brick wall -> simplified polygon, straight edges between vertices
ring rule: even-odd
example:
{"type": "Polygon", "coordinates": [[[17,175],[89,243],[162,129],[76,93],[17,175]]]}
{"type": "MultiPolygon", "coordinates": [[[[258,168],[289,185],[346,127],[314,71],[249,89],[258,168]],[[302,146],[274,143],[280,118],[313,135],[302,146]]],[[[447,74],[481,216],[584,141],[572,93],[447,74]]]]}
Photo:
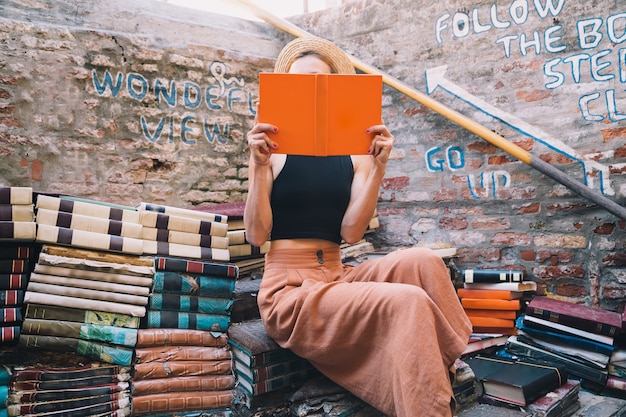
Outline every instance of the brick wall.
{"type": "MultiPolygon", "coordinates": [[[[199,203],[242,200],[246,189],[246,156],[242,153],[245,132],[252,123],[258,71],[271,69],[273,57],[290,36],[264,23],[244,21],[178,8],[152,1],[100,2],[39,1],[27,3],[9,1],[2,4],[0,56],[0,184],[33,186],[37,190],[69,193],[127,204],[148,201],[188,207],[199,203]]],[[[626,11],[619,1],[585,2],[566,0],[459,1],[355,0],[334,8],[290,19],[312,33],[331,39],[356,57],[400,79],[415,90],[476,121],[602,195],[624,205],[626,156],[626,11]]],[[[374,235],[375,245],[382,248],[432,243],[452,244],[459,249],[459,267],[520,267],[542,284],[540,291],[615,310],[624,305],[626,286],[625,222],[423,104],[387,86],[384,93],[384,119],[396,137],[396,146],[380,194],[381,231],[374,235]]]]}

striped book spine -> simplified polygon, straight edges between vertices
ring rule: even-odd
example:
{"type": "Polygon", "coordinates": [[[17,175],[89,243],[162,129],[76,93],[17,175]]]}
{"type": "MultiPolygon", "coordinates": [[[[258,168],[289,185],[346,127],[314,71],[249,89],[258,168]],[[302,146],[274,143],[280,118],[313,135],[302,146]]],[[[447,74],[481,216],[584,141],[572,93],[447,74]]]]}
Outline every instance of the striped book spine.
{"type": "Polygon", "coordinates": [[[0,221],[0,240],[21,240],[30,241],[35,240],[36,234],[36,222],[4,221],[0,221]]]}
{"type": "Polygon", "coordinates": [[[59,211],[55,211],[41,208],[37,212],[36,223],[60,227],[118,236],[140,239],[142,239],[142,231],[143,227],[138,223],[133,223],[114,220],[59,211]]]}
{"type": "Polygon", "coordinates": [[[150,296],[148,308],[154,310],[168,310],[173,311],[196,312],[211,314],[220,314],[224,315],[229,314],[234,302],[234,299],[212,297],[162,293],[154,293],[150,296]]]}
{"type": "Polygon", "coordinates": [[[24,300],[25,290],[0,290],[0,306],[16,306],[22,304],[24,300]]]}
{"type": "Polygon", "coordinates": [[[27,273],[18,273],[14,274],[0,274],[0,290],[10,290],[25,289],[27,285],[29,276],[27,273]]]}
{"type": "Polygon", "coordinates": [[[18,325],[11,326],[10,324],[6,326],[0,326],[0,344],[10,344],[18,342],[20,338],[20,326],[18,325]]]}
{"type": "MultiPolygon", "coordinates": [[[[56,320],[64,320],[88,324],[105,325],[138,329],[140,324],[140,318],[126,314],[108,312],[73,308],[65,306],[42,305],[34,303],[26,304],[25,318],[56,320]]],[[[28,299],[28,293],[24,296],[28,299]]]]}
{"type": "Polygon", "coordinates": [[[228,216],[209,212],[187,209],[176,207],[160,205],[142,202],[135,208],[139,211],[147,211],[176,216],[212,222],[226,223],[228,219],[228,216]]]}
{"type": "Polygon", "coordinates": [[[230,320],[230,316],[226,315],[207,314],[170,311],[154,311],[148,310],[146,314],[147,328],[175,328],[224,332],[228,330],[230,320]]]}
{"type": "Polygon", "coordinates": [[[56,211],[65,212],[120,221],[132,223],[139,223],[139,212],[129,209],[125,209],[114,207],[95,201],[77,201],[42,195],[37,196],[35,209],[46,209],[56,211]]]}
{"type": "Polygon", "coordinates": [[[46,402],[70,399],[74,399],[95,396],[99,396],[128,391],[130,386],[129,382],[120,382],[116,383],[101,384],[96,386],[81,388],[71,388],[56,390],[27,390],[12,392],[9,396],[9,402],[14,404],[23,403],[46,402]]]}
{"type": "Polygon", "coordinates": [[[33,192],[32,187],[19,187],[0,187],[0,204],[19,205],[28,205],[33,203],[33,192]]]}
{"type": "Polygon", "coordinates": [[[65,400],[45,401],[41,402],[17,404],[9,404],[7,408],[9,414],[13,416],[23,416],[34,415],[43,416],[47,415],[51,416],[60,415],[94,415],[89,413],[93,413],[104,409],[105,411],[108,403],[115,402],[120,402],[120,404],[126,404],[129,398],[129,392],[120,392],[103,395],[95,396],[86,396],[81,398],[65,400]]]}
{"type": "Polygon", "coordinates": [[[0,324],[4,325],[16,323],[20,323],[23,321],[22,310],[20,307],[6,307],[4,308],[0,308],[0,324]]]}
{"type": "Polygon", "coordinates": [[[146,254],[161,256],[182,257],[197,259],[220,261],[226,262],[230,260],[230,253],[228,249],[216,248],[211,248],[172,243],[143,240],[143,253],[146,254]]]}
{"type": "Polygon", "coordinates": [[[37,241],[47,243],[75,246],[84,248],[133,254],[143,254],[143,241],[139,239],[130,238],[86,231],[59,227],[47,225],[40,225],[37,229],[37,241]]]}
{"type": "Polygon", "coordinates": [[[37,255],[38,249],[34,245],[36,244],[28,244],[16,242],[5,242],[2,244],[0,244],[0,260],[27,260],[37,255]]]}
{"type": "Polygon", "coordinates": [[[34,304],[55,306],[59,307],[74,306],[80,306],[82,309],[92,311],[100,311],[112,313],[117,313],[137,317],[141,317],[145,316],[146,310],[145,306],[141,306],[123,303],[115,301],[108,301],[88,299],[70,296],[45,293],[36,292],[27,290],[24,296],[24,302],[28,304],[34,304]]]}
{"type": "Polygon", "coordinates": [[[150,288],[145,286],[129,285],[107,281],[103,281],[68,277],[64,275],[52,275],[33,272],[30,276],[29,283],[39,283],[64,286],[69,287],[88,289],[115,293],[120,294],[134,295],[146,297],[149,295],[150,288]]]}
{"type": "Polygon", "coordinates": [[[21,274],[30,272],[30,266],[27,260],[23,259],[0,259],[0,273],[7,274],[21,274]]]}
{"type": "Polygon", "coordinates": [[[228,248],[229,254],[232,259],[240,258],[245,257],[261,257],[270,250],[271,241],[267,241],[260,247],[249,244],[231,245],[228,248]]]}
{"type": "Polygon", "coordinates": [[[31,203],[27,205],[0,205],[0,221],[28,222],[35,222],[34,207],[31,203]]]}
{"type": "Polygon", "coordinates": [[[188,217],[181,217],[172,215],[168,215],[149,211],[140,211],[140,223],[145,227],[172,230],[190,233],[227,237],[228,225],[225,223],[201,220],[188,217]]]}
{"type": "Polygon", "coordinates": [[[182,272],[211,276],[219,276],[237,278],[239,275],[238,267],[234,264],[230,264],[211,262],[190,260],[178,258],[164,257],[156,257],[155,262],[156,269],[161,271],[182,272]]]}
{"type": "Polygon", "coordinates": [[[225,277],[215,276],[217,277],[164,271],[157,271],[154,276],[153,293],[173,293],[193,295],[211,296],[221,298],[230,298],[234,295],[235,279],[229,277],[225,277]]]}
{"type": "Polygon", "coordinates": [[[183,244],[194,246],[199,246],[203,247],[227,249],[229,244],[229,237],[205,235],[196,233],[190,233],[173,230],[162,229],[147,227],[143,227],[141,238],[145,240],[183,244]]]}

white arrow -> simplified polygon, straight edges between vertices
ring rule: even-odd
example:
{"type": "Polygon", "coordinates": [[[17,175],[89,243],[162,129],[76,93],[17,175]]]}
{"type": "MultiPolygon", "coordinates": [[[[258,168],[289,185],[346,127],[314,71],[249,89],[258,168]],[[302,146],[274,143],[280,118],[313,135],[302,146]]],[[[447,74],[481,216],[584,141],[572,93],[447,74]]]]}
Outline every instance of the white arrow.
{"type": "Polygon", "coordinates": [[[582,165],[585,179],[585,184],[593,189],[594,181],[593,171],[597,170],[600,174],[600,190],[603,194],[614,195],[614,191],[610,184],[609,177],[610,172],[608,167],[579,155],[577,151],[549,134],[513,115],[499,109],[472,94],[445,78],[447,67],[446,65],[426,70],[426,91],[430,95],[439,87],[456,97],[464,101],[484,113],[501,121],[524,135],[532,138],[555,151],[564,155],[582,165]]]}

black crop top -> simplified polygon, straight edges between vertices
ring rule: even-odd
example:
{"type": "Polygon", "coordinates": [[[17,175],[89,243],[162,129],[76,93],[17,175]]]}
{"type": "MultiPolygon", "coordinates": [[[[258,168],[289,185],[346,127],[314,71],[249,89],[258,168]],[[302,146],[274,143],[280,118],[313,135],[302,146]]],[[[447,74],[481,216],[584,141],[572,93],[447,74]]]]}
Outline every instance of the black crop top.
{"type": "Polygon", "coordinates": [[[349,202],[354,170],[350,156],[339,156],[321,157],[288,155],[284,166],[282,170],[274,181],[271,196],[271,202],[273,217],[273,225],[270,240],[304,238],[316,238],[341,243],[340,229],[343,216],[349,202]]]}

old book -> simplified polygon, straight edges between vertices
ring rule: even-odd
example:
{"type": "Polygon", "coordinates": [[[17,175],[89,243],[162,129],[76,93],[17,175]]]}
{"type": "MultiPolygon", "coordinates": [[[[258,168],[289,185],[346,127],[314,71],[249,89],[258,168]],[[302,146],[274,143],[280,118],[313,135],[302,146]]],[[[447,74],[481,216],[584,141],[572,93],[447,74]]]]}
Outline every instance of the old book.
{"type": "Polygon", "coordinates": [[[230,323],[230,315],[208,314],[188,312],[168,311],[160,311],[148,310],[145,319],[146,327],[151,328],[171,328],[190,329],[211,331],[226,332],[230,323]]]}
{"type": "Polygon", "coordinates": [[[36,222],[6,221],[0,221],[0,240],[34,241],[36,237],[36,222]]]}
{"type": "Polygon", "coordinates": [[[187,377],[161,378],[137,380],[133,381],[132,388],[133,395],[139,396],[143,395],[185,391],[218,391],[232,389],[236,383],[236,379],[234,375],[225,374],[223,375],[207,375],[187,377]]]}
{"type": "Polygon", "coordinates": [[[250,367],[237,360],[235,362],[235,367],[237,374],[251,383],[278,378],[285,375],[313,368],[310,362],[304,358],[296,357],[297,358],[280,361],[265,365],[256,367],[250,367]]]}
{"type": "Polygon", "coordinates": [[[32,187],[6,186],[4,187],[0,187],[0,204],[21,205],[33,204],[33,191],[32,187]]]}
{"type": "Polygon", "coordinates": [[[4,325],[0,327],[0,344],[11,344],[16,343],[20,340],[21,332],[21,327],[18,325],[4,325]]]}
{"type": "Polygon", "coordinates": [[[12,274],[0,274],[0,290],[8,290],[25,289],[27,285],[29,277],[28,273],[16,273],[12,274]]]}
{"type": "Polygon", "coordinates": [[[545,350],[551,352],[561,355],[576,361],[579,361],[590,366],[594,366],[603,369],[607,367],[610,359],[610,355],[587,350],[585,349],[564,343],[553,342],[547,341],[537,337],[534,337],[527,333],[518,329],[517,339],[531,345],[533,345],[545,350]]]}
{"type": "Polygon", "coordinates": [[[32,204],[22,205],[8,205],[0,204],[0,221],[28,222],[35,222],[34,210],[34,206],[32,204]]]}
{"type": "Polygon", "coordinates": [[[239,229],[235,230],[229,230],[227,234],[229,245],[239,245],[247,243],[245,231],[245,229],[239,229]]]}
{"type": "Polygon", "coordinates": [[[30,303],[26,305],[26,310],[24,316],[28,318],[52,320],[66,320],[81,323],[103,325],[137,329],[140,324],[140,317],[131,315],[93,310],[89,310],[63,306],[42,305],[34,303],[30,303]]]}
{"type": "Polygon", "coordinates": [[[28,260],[24,259],[0,259],[0,273],[5,274],[16,274],[29,273],[31,268],[28,260]]]}
{"type": "Polygon", "coordinates": [[[139,296],[143,298],[148,297],[150,291],[150,287],[117,283],[112,282],[105,280],[101,281],[97,280],[67,277],[63,274],[59,275],[52,275],[33,272],[30,276],[29,283],[39,283],[76,288],[88,289],[115,293],[139,296]]]}
{"type": "Polygon", "coordinates": [[[563,366],[519,360],[511,360],[504,358],[478,355],[465,361],[472,368],[478,381],[477,388],[479,395],[485,394],[514,404],[525,406],[565,383],[568,375],[567,371],[563,366]]]}
{"type": "Polygon", "coordinates": [[[568,379],[565,383],[528,405],[527,409],[535,414],[532,414],[537,417],[564,417],[570,415],[575,411],[580,408],[579,400],[580,385],[580,381],[575,379],[568,379]]]}
{"type": "Polygon", "coordinates": [[[479,283],[464,283],[464,288],[473,289],[503,290],[506,291],[531,291],[533,292],[537,290],[537,283],[533,281],[523,281],[519,282],[479,283]]]}
{"type": "Polygon", "coordinates": [[[148,379],[183,377],[209,375],[232,374],[233,370],[232,364],[232,360],[221,360],[219,361],[179,361],[139,363],[134,365],[133,370],[133,381],[148,379]]]}
{"type": "Polygon", "coordinates": [[[72,352],[90,358],[118,365],[128,366],[132,363],[133,349],[128,348],[115,345],[110,345],[97,342],[65,337],[41,335],[22,334],[19,339],[19,345],[28,348],[43,349],[62,352],[72,352]]]}
{"type": "Polygon", "coordinates": [[[26,290],[24,297],[24,302],[28,304],[48,305],[52,306],[63,307],[70,305],[75,305],[84,310],[108,312],[109,313],[117,313],[137,317],[143,317],[146,313],[146,307],[144,306],[123,303],[116,301],[108,301],[89,299],[64,295],[37,292],[26,290]]]}
{"type": "Polygon", "coordinates": [[[227,249],[229,244],[229,240],[227,236],[217,236],[205,235],[197,233],[191,233],[172,230],[153,228],[143,226],[141,234],[141,238],[145,240],[184,244],[192,246],[199,246],[203,247],[227,249]]]}
{"type": "Polygon", "coordinates": [[[25,292],[24,290],[0,290],[0,306],[19,306],[24,302],[25,292]]]}
{"type": "Polygon", "coordinates": [[[14,242],[0,242],[0,260],[18,260],[16,259],[25,260],[34,259],[38,254],[40,250],[39,245],[34,243],[20,242],[14,242]]]}
{"type": "MultiPolygon", "coordinates": [[[[60,279],[58,285],[41,282],[39,274],[36,277],[37,281],[31,279],[27,286],[27,292],[34,292],[44,294],[57,295],[77,298],[95,301],[105,301],[131,305],[144,306],[148,305],[148,295],[138,295],[114,292],[113,284],[110,285],[111,291],[68,286],[66,282],[68,279],[61,281],[60,279]]],[[[91,282],[86,279],[85,282],[91,282]]]]}
{"type": "Polygon", "coordinates": [[[126,392],[130,391],[130,386],[129,382],[112,383],[100,384],[87,387],[75,388],[67,388],[52,390],[26,390],[12,391],[9,397],[9,402],[14,404],[23,403],[28,403],[54,401],[68,399],[72,399],[96,396],[107,395],[115,393],[126,392]]]}
{"type": "Polygon", "coordinates": [[[228,360],[232,359],[232,355],[229,349],[225,347],[188,346],[187,346],[159,346],[155,347],[135,348],[135,357],[136,363],[157,362],[182,361],[203,361],[228,360]]]}
{"type": "Polygon", "coordinates": [[[473,326],[485,328],[489,327],[498,328],[515,328],[515,321],[512,319],[503,319],[492,317],[476,317],[468,315],[468,317],[473,326]]]}
{"type": "Polygon", "coordinates": [[[189,258],[228,262],[230,258],[229,250],[224,248],[219,248],[196,246],[174,243],[143,240],[143,253],[146,254],[161,256],[178,257],[185,257],[189,258]]]}
{"type": "Polygon", "coordinates": [[[465,350],[462,355],[463,356],[478,352],[483,351],[490,348],[498,346],[504,346],[509,335],[494,334],[489,337],[482,337],[478,339],[472,340],[471,338],[465,350]]]}
{"type": "MultiPolygon", "coordinates": [[[[263,394],[296,384],[303,384],[308,379],[314,376],[319,375],[319,371],[312,367],[308,367],[294,372],[283,374],[273,378],[269,379],[250,382],[246,378],[242,377],[238,379],[239,384],[250,394],[255,396],[263,394]]],[[[241,375],[236,367],[235,371],[237,375],[241,376],[241,375]]]]}
{"type": "Polygon", "coordinates": [[[516,311],[521,309],[521,303],[519,299],[511,300],[489,299],[478,299],[462,298],[461,303],[464,308],[473,309],[496,310],[512,310],[516,311]]]}
{"type": "Polygon", "coordinates": [[[132,223],[140,223],[139,218],[139,212],[130,208],[124,208],[93,200],[61,198],[44,195],[38,195],[36,201],[35,209],[46,209],[54,211],[58,211],[108,219],[132,223]]]}
{"type": "Polygon", "coordinates": [[[90,249],[118,252],[140,255],[144,253],[143,241],[138,239],[79,230],[40,224],[37,228],[37,241],[47,243],[73,246],[90,249]]]}
{"type": "MultiPolygon", "coordinates": [[[[65,381],[74,380],[81,383],[67,383],[75,388],[88,387],[101,384],[103,382],[89,380],[87,379],[94,377],[106,376],[110,378],[103,383],[107,384],[120,381],[128,381],[130,378],[130,368],[122,366],[92,362],[88,364],[74,367],[36,367],[34,366],[14,369],[12,382],[37,381],[65,381]]],[[[63,385],[57,385],[43,388],[48,390],[57,389],[63,389],[63,385]]],[[[14,387],[15,391],[25,390],[25,388],[14,387]]]]}
{"type": "Polygon", "coordinates": [[[560,300],[544,296],[535,296],[530,302],[526,309],[526,315],[535,317],[598,334],[614,337],[621,333],[622,323],[622,318],[620,313],[610,311],[602,309],[560,300]]]}
{"type": "Polygon", "coordinates": [[[140,295],[148,295],[152,284],[152,276],[145,276],[129,275],[112,272],[104,272],[88,269],[72,268],[42,264],[43,263],[37,263],[34,268],[30,278],[32,281],[33,275],[46,276],[63,277],[75,280],[82,285],[94,286],[92,288],[101,288],[96,284],[83,283],[86,281],[92,281],[100,283],[103,285],[113,285],[109,288],[117,288],[122,292],[140,295]],[[120,288],[116,285],[122,285],[120,288]],[[122,287],[125,290],[121,291],[122,287]]]}
{"type": "Polygon", "coordinates": [[[228,227],[227,223],[216,221],[209,221],[191,217],[184,217],[176,215],[170,215],[152,211],[140,211],[140,221],[143,226],[146,227],[185,232],[206,235],[227,237],[228,227]]]}
{"type": "Polygon", "coordinates": [[[568,334],[573,335],[609,345],[615,345],[615,338],[583,330],[570,326],[548,320],[525,314],[524,317],[524,324],[530,327],[561,332],[568,334]]]}
{"type": "Polygon", "coordinates": [[[466,315],[476,317],[490,317],[502,319],[507,319],[514,320],[517,318],[519,311],[515,310],[500,310],[496,309],[492,310],[488,309],[474,309],[466,308],[465,311],[466,315]]]}
{"type": "Polygon", "coordinates": [[[474,333],[496,334],[515,335],[517,334],[517,327],[510,328],[512,327],[489,327],[477,326],[473,326],[472,329],[474,333]]]}
{"type": "Polygon", "coordinates": [[[260,319],[256,319],[238,323],[235,323],[228,328],[229,343],[236,359],[250,367],[256,367],[270,364],[281,361],[290,360],[298,358],[292,351],[282,348],[272,339],[267,334],[260,319]]]}
{"type": "Polygon", "coordinates": [[[41,208],[37,210],[36,224],[42,224],[66,228],[75,229],[98,233],[120,236],[138,239],[142,239],[142,224],[127,222],[92,216],[60,211],[57,211],[41,208]]]}
{"type": "Polygon", "coordinates": [[[204,296],[197,296],[180,294],[160,293],[154,292],[149,298],[148,308],[154,310],[165,310],[191,312],[195,312],[211,314],[219,314],[226,315],[230,313],[234,300],[231,298],[223,298],[204,296]]]}
{"type": "Polygon", "coordinates": [[[523,291],[497,290],[491,290],[487,289],[485,290],[479,289],[461,288],[457,288],[457,295],[461,298],[486,299],[498,299],[507,300],[520,299],[524,295],[523,291]]]}
{"type": "Polygon", "coordinates": [[[250,257],[261,257],[270,250],[271,241],[267,241],[261,246],[255,246],[248,243],[241,244],[237,245],[229,245],[228,248],[230,258],[234,260],[234,259],[250,257]]]}
{"type": "Polygon", "coordinates": [[[232,298],[235,285],[235,279],[230,277],[218,276],[208,276],[189,273],[182,273],[166,271],[157,271],[154,276],[153,288],[153,292],[209,296],[215,297],[232,298]]]}
{"type": "Polygon", "coordinates": [[[76,322],[59,320],[50,320],[26,318],[22,324],[22,334],[44,335],[65,337],[109,343],[129,347],[135,347],[137,339],[137,329],[128,328],[95,324],[80,323],[76,322]]]}
{"type": "Polygon", "coordinates": [[[45,413],[29,414],[21,414],[21,410],[18,405],[18,409],[14,411],[25,417],[44,416],[52,417],[71,416],[98,416],[105,413],[126,408],[130,406],[130,398],[120,398],[122,399],[112,400],[108,402],[101,403],[73,408],[44,412],[45,413]]]}
{"type": "Polygon", "coordinates": [[[524,272],[517,270],[498,270],[476,269],[466,269],[462,271],[462,277],[465,283],[493,283],[516,282],[520,282],[524,280],[524,272]]]}
{"type": "Polygon", "coordinates": [[[90,413],[94,412],[99,413],[100,407],[93,406],[107,404],[116,401],[129,398],[129,392],[116,392],[108,394],[88,396],[79,398],[63,399],[42,402],[10,404],[7,407],[9,415],[14,416],[41,415],[61,415],[61,412],[66,412],[70,410],[84,410],[90,413]]]}
{"type": "Polygon", "coordinates": [[[208,410],[216,408],[230,407],[231,402],[233,397],[232,390],[224,390],[220,391],[199,391],[181,392],[133,396],[132,408],[133,410],[133,415],[154,415],[160,413],[168,413],[190,411],[197,411],[208,410]]]}
{"type": "Polygon", "coordinates": [[[190,329],[169,329],[139,329],[136,347],[164,346],[165,345],[188,345],[214,347],[226,346],[227,342],[227,336],[225,332],[214,332],[190,329]]]}
{"type": "Polygon", "coordinates": [[[335,155],[366,154],[373,137],[365,131],[368,127],[382,123],[382,76],[372,75],[320,74],[287,74],[261,73],[259,79],[259,89],[260,101],[258,117],[260,122],[270,123],[279,127],[278,132],[270,134],[270,138],[278,143],[277,153],[324,156],[335,155]]]}
{"type": "Polygon", "coordinates": [[[151,276],[154,272],[154,257],[150,256],[133,255],[94,250],[47,244],[42,247],[38,262],[42,263],[42,255],[47,256],[54,260],[54,265],[60,265],[63,260],[68,260],[73,267],[84,264],[86,268],[100,270],[103,266],[114,265],[110,268],[117,272],[135,275],[146,275],[151,276]]]}
{"type": "Polygon", "coordinates": [[[605,385],[608,375],[607,370],[603,370],[596,367],[589,366],[561,355],[547,351],[536,346],[528,344],[514,336],[510,336],[505,345],[506,352],[533,360],[546,362],[564,366],[568,373],[574,376],[578,377],[596,384],[605,385]]]}
{"type": "Polygon", "coordinates": [[[21,307],[5,307],[0,309],[0,324],[4,326],[11,324],[20,323],[23,321],[22,311],[21,307]]]}
{"type": "Polygon", "coordinates": [[[229,217],[223,213],[215,213],[209,210],[199,210],[182,208],[178,207],[161,205],[143,202],[136,206],[137,211],[147,211],[170,215],[212,222],[226,223],[229,217]]]}
{"type": "Polygon", "coordinates": [[[211,276],[219,276],[237,278],[238,276],[238,268],[235,264],[206,261],[191,260],[182,258],[166,257],[162,257],[158,256],[155,260],[156,269],[159,271],[180,272],[185,272],[195,274],[211,276]]]}

